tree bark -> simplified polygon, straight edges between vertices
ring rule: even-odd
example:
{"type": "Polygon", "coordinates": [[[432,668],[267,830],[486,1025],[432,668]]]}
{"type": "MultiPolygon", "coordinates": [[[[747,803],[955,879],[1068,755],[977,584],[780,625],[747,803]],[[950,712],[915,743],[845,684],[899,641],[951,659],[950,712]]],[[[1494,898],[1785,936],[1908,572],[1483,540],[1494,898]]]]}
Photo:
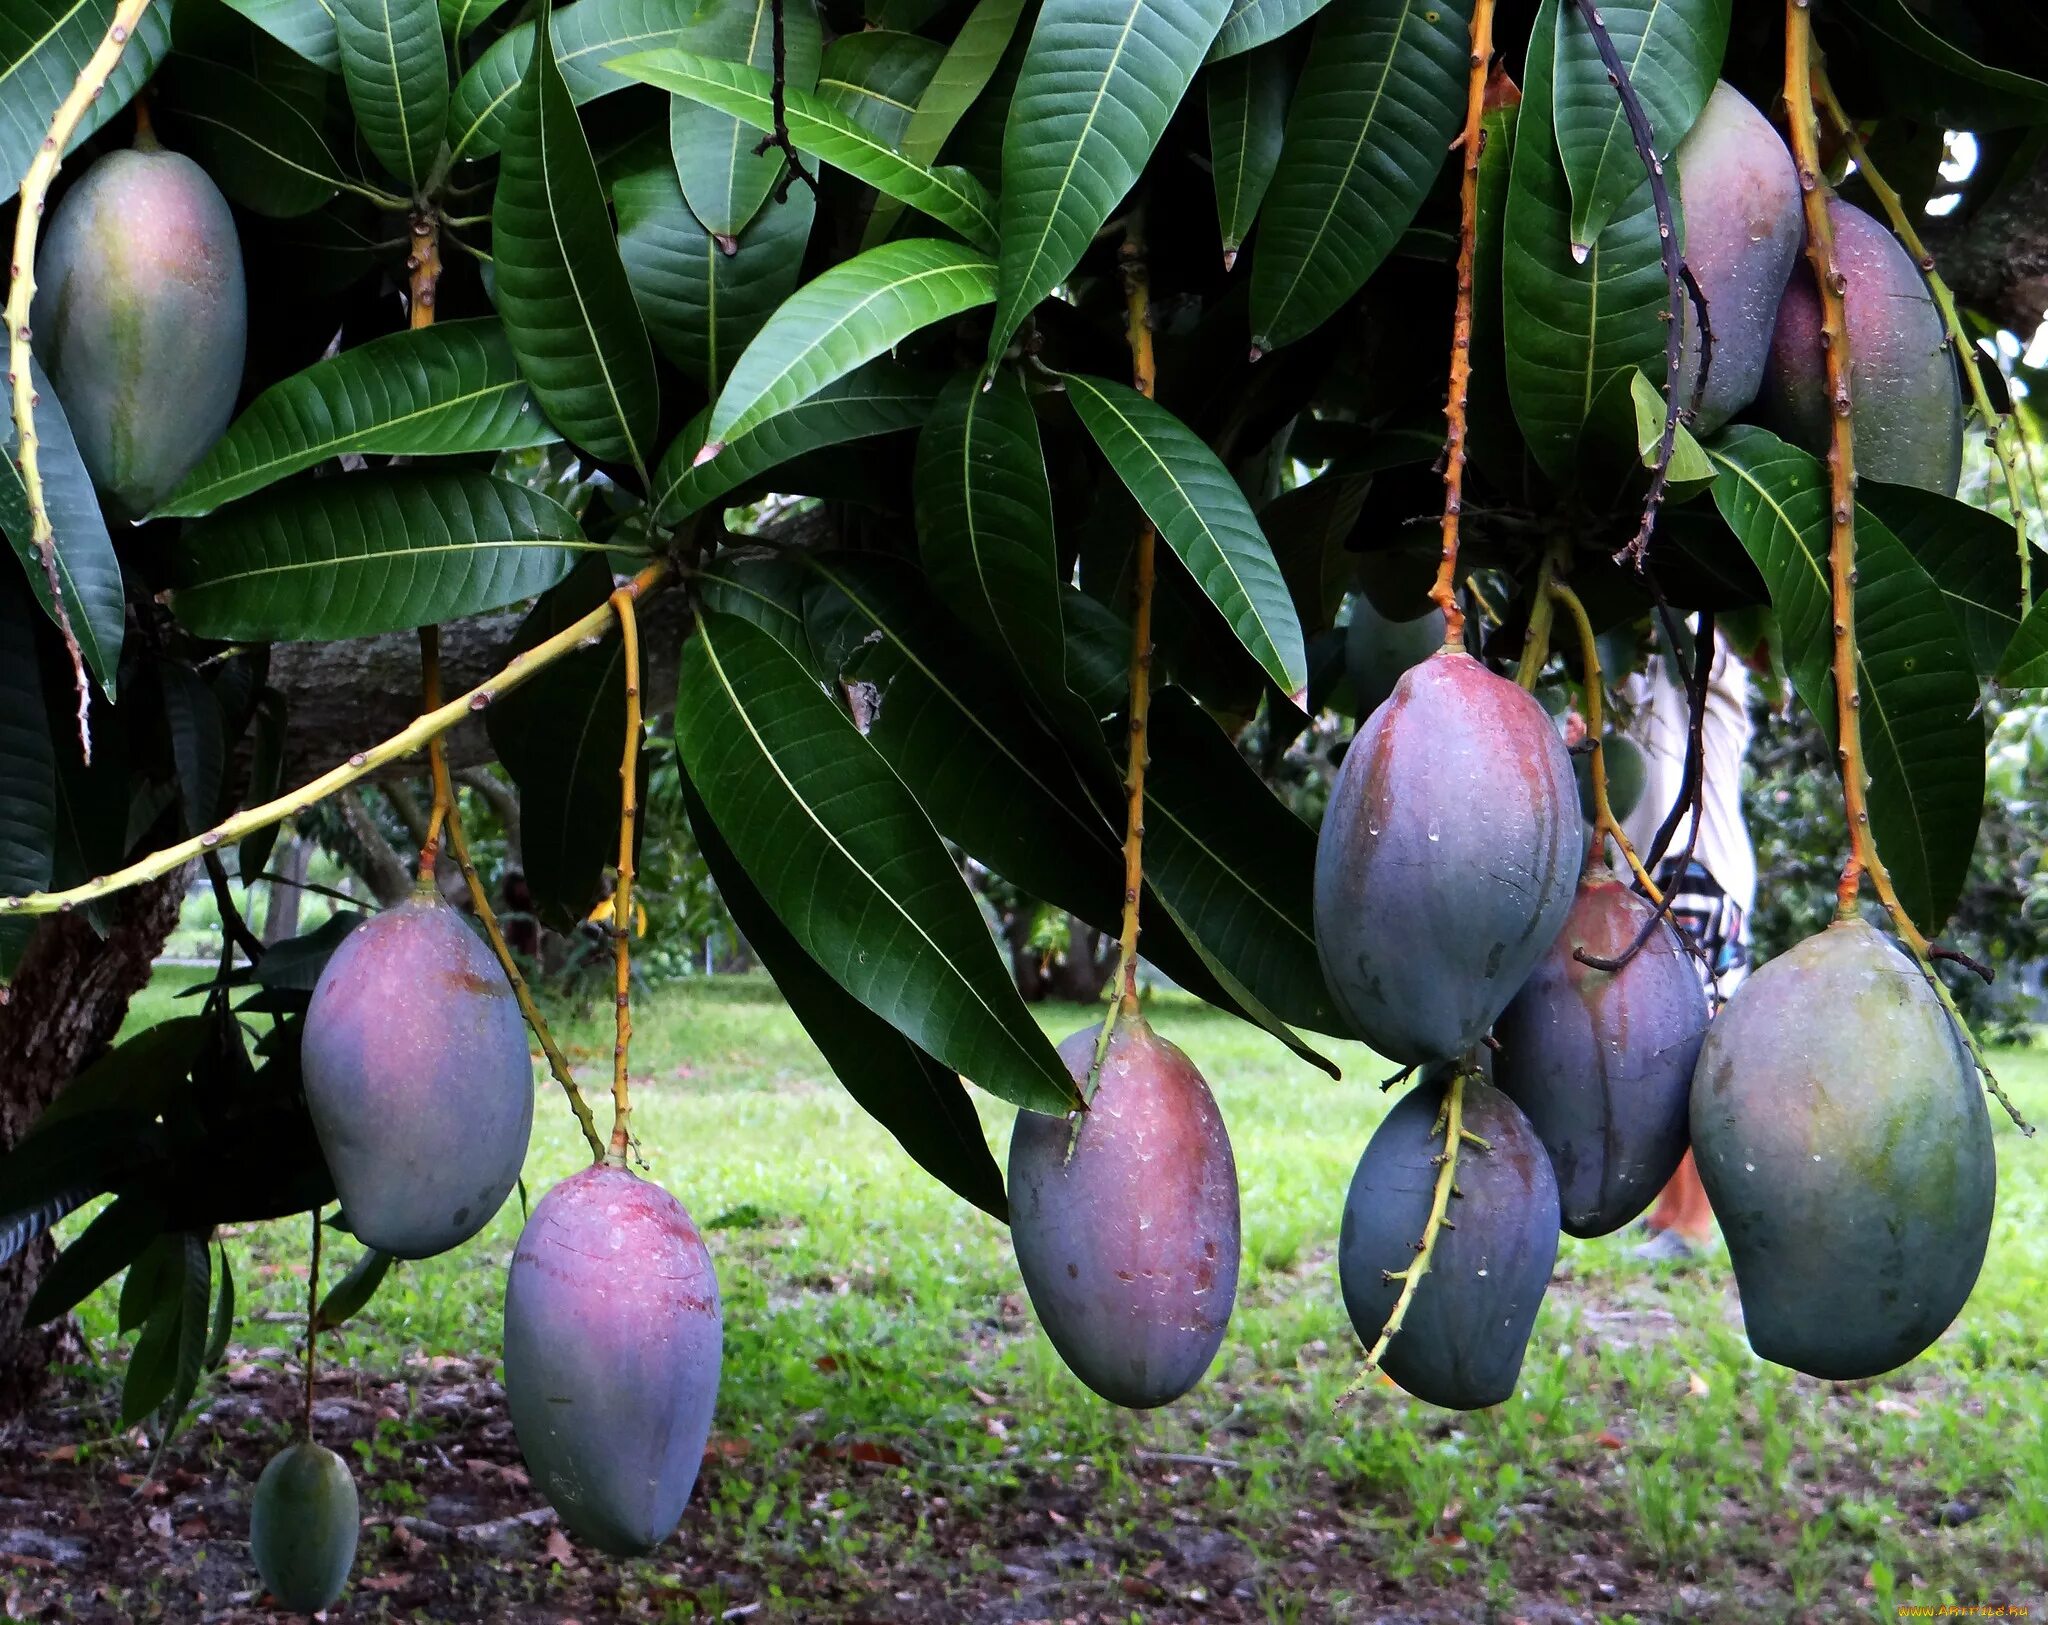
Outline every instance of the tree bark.
{"type": "Polygon", "coordinates": [[[2003,196],[1964,221],[1927,220],[1920,229],[1943,275],[1964,307],[1976,310],[2014,332],[2024,347],[2048,315],[2048,153],[2041,155],[2029,173],[2008,188],[2003,196]]]}
{"type": "MultiPolygon", "coordinates": [[[[31,939],[0,1015],[0,1148],[12,1148],[75,1075],[105,1050],[119,1029],[133,995],[147,982],[152,964],[176,922],[185,890],[184,870],[124,895],[113,904],[113,924],[103,940],[80,912],[45,919],[31,939]]],[[[32,1328],[22,1327],[22,1314],[56,1249],[44,1235],[0,1269],[0,1418],[12,1417],[42,1392],[50,1363],[77,1340],[67,1320],[32,1328]]]]}
{"type": "Polygon", "coordinates": [[[264,882],[267,893],[260,938],[266,946],[298,935],[304,882],[308,875],[312,849],[310,842],[288,835],[274,849],[269,869],[279,880],[264,882]]]}

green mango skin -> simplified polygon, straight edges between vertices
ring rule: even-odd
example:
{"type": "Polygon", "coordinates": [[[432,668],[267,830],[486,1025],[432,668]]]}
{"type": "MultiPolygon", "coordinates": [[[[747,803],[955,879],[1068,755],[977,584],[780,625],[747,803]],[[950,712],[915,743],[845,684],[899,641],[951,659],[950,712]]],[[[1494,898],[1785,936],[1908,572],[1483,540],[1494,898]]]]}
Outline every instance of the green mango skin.
{"type": "MultiPolygon", "coordinates": [[[[1647,783],[1647,764],[1639,747],[1625,735],[1607,734],[1601,750],[1605,760],[1609,806],[1616,819],[1625,821],[1638,805],[1647,783]]],[[[1594,817],[1591,771],[1591,757],[1589,753],[1573,755],[1573,768],[1579,795],[1582,816],[1589,825],[1594,817]]]]}
{"type": "Polygon", "coordinates": [[[308,1615],[330,1606],[343,1592],[354,1562],[359,1530],[358,1492],[347,1465],[338,1454],[313,1442],[300,1442],[275,1455],[260,1475],[251,1503],[251,1553],[262,1582],[284,1609],[308,1615]]]}
{"type": "MultiPolygon", "coordinates": [[[[1770,120],[1725,82],[1717,84],[1700,116],[1676,152],[1686,258],[1707,307],[1713,345],[1693,427],[1702,436],[1716,430],[1754,401],[1762,385],[1777,313],[1804,241],[1802,204],[1795,163],[1770,120]]],[[[1689,300],[1683,303],[1684,342],[1680,375],[1688,389],[1698,373],[1700,340],[1697,317],[1689,300]]]]}
{"type": "MultiPolygon", "coordinates": [[[[1140,1015],[1119,1015],[1090,1108],[1079,1120],[1020,1112],[1011,1143],[1008,1168],[1011,1232],[1020,1270],[1039,1320],[1069,1368],[1099,1396],[1129,1409],[1153,1408],[1179,1398],[1202,1378],[1221,1344],[1233,1307],[1241,1252],[1238,1189],[1233,1153],[1220,1111],[1197,1069],[1181,1049],[1155,1035],[1140,1015]]],[[[1100,1028],[1092,1024],[1066,1039],[1059,1052],[1076,1082],[1085,1085],[1100,1028]]]]}
{"type": "Polygon", "coordinates": [[[1995,1202],[1995,1154],[1982,1088],[1965,1044],[1916,965],[1888,938],[1861,920],[1835,924],[1758,969],[1709,1027],[1692,1086],[1691,1132],[1701,1178],[1730,1247],[1750,1343],[1761,1357],[1823,1379],[1852,1380],[1883,1374],[1913,1359],[1948,1328],[1970,1295],[1985,1255],[1995,1202]]]}
{"type": "MultiPolygon", "coordinates": [[[[1485,1150],[1466,1141],[1459,1150],[1448,1226],[1438,1232],[1430,1264],[1380,1365],[1408,1393],[1433,1404],[1456,1410],[1482,1409],[1511,1398],[1560,1242],[1559,1199],[1551,1162],[1533,1128],[1511,1099],[1476,1076],[1465,1079],[1463,1126],[1489,1143],[1485,1150]]],[[[1369,1348],[1377,1341],[1397,1301],[1401,1285],[1383,1277],[1412,1263],[1432,1204],[1443,1138],[1435,1129],[1448,1081],[1441,1073],[1418,1084],[1384,1119],[1362,1155],[1347,1195],[1340,1232],[1339,1271],[1345,1306],[1359,1338],[1369,1348]]]]}
{"type": "Polygon", "coordinates": [[[1346,631],[1346,663],[1360,718],[1368,715],[1386,701],[1404,673],[1443,647],[1447,621],[1442,610],[1435,608],[1410,620],[1398,621],[1382,616],[1363,591],[1351,594],[1351,608],[1346,631]]]}
{"type": "Polygon", "coordinates": [[[36,349],[63,405],[84,462],[106,504],[123,518],[141,518],[172,491],[228,426],[245,359],[247,306],[241,250],[228,204],[203,170],[188,157],[159,148],[107,153],[66,193],[43,236],[32,315],[36,349]]]}
{"type": "Polygon", "coordinates": [[[1545,1146],[1557,1175],[1563,1227],[1571,1236],[1590,1237],[1612,1233],[1642,1213],[1675,1172],[1687,1145],[1690,1084],[1709,1017],[1705,990],[1672,926],[1660,922],[1643,947],[1618,973],[1598,970],[1575,957],[1578,949],[1611,961],[1626,951],[1653,912],[1651,903],[1607,875],[1583,882],[1565,928],[1496,1024],[1495,1083],[1521,1107],[1545,1146]]]}
{"type": "MultiPolygon", "coordinates": [[[[1963,408],[1960,380],[1946,341],[1944,322],[1917,265],[1884,225],[1850,203],[1829,199],[1837,264],[1846,279],[1845,302],[1850,354],[1855,461],[1859,477],[1955,494],[1962,466],[1963,408]]],[[[1822,457],[1829,450],[1830,426],[1821,308],[1810,266],[1801,261],[1779,308],[1766,384],[1771,419],[1787,439],[1822,457]]]]}
{"type": "Polygon", "coordinates": [[[402,1258],[425,1258],[458,1246],[487,1224],[515,1185],[526,1153],[535,1101],[526,1029],[511,987],[490,948],[450,905],[423,894],[356,927],[332,955],[315,986],[304,1027],[300,1062],[308,1106],[349,1225],[362,1242],[402,1258]]]}
{"type": "Polygon", "coordinates": [[[686,1209],[663,1188],[626,1170],[599,1164],[558,1183],[531,1212],[507,1275],[504,1317],[504,1387],[515,1432],[531,1475],[576,1538],[610,1554],[633,1557],[652,1551],[674,1532],[686,1508],[708,1440],[720,1377],[723,1319],[714,1263],[686,1209]]]}
{"type": "Polygon", "coordinates": [[[1332,997],[1356,1033],[1381,1056],[1402,1065],[1454,1059],[1478,1043],[1556,937],[1572,904],[1585,846],[1570,758],[1550,717],[1531,695],[1466,654],[1439,652],[1404,674],[1391,697],[1361,725],[1342,763],[1318,839],[1313,914],[1319,956],[1332,997]]]}

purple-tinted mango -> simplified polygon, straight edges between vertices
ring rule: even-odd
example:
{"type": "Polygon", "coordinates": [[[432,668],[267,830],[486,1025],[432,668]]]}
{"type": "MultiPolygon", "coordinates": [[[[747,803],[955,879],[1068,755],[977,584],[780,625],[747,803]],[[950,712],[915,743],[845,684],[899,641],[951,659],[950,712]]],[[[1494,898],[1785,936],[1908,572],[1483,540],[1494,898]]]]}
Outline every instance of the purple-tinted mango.
{"type": "Polygon", "coordinates": [[[1439,653],[1404,674],[1391,697],[1361,725],[1343,762],[1318,840],[1313,911],[1319,954],[1333,998],[1357,1032],[1377,1053],[1402,1064],[1460,1057],[1478,1043],[1558,933],[1571,904],[1584,846],[1571,760],[1554,725],[1535,698],[1464,653],[1439,653]]]}
{"type": "Polygon", "coordinates": [[[37,289],[32,312],[37,351],[60,398],[83,460],[103,498],[124,517],[139,518],[167,496],[225,429],[239,390],[245,356],[247,307],[242,257],[231,211],[208,175],[188,157],[151,146],[110,153],[97,160],[65,195],[50,221],[37,260],[37,289]]]}
{"type": "Polygon", "coordinates": [[[349,1225],[363,1243],[405,1259],[432,1256],[464,1242],[490,1221],[516,1182],[526,1153],[533,1113],[533,1081],[525,1028],[512,989],[491,951],[455,910],[431,894],[421,894],[355,928],[332,955],[317,982],[305,1022],[301,1068],[310,1113],[349,1225]]]}
{"type": "MultiPolygon", "coordinates": [[[[1040,1323],[1069,1368],[1096,1393],[1120,1406],[1149,1409],[1179,1398],[1202,1377],[1220,1345],[1234,1304],[1240,1245],[1238,1190],[1233,1154],[1219,1109],[1199,1072],[1182,1050],[1153,1034],[1141,1015],[1126,1012],[1117,1020],[1090,1109],[1075,1120],[1022,1111],[1014,1129],[1008,1167],[1011,1232],[1018,1263],[1040,1323]]],[[[1091,1026],[1065,1040],[1059,1051],[1076,1081],[1085,1085],[1099,1029],[1091,1026]]]]}
{"type": "MultiPolygon", "coordinates": [[[[1857,470],[1863,478],[1918,486],[1953,496],[1961,477],[1963,424],[1962,389],[1940,312],[1916,263],[1885,225],[1838,197],[1829,201],[1837,267],[1846,279],[1845,312],[1851,360],[1852,422],[1857,470]]],[[[1822,309],[1809,263],[1801,262],[1787,288],[1775,326],[1766,387],[1774,422],[1786,437],[1819,456],[1828,451],[1831,418],[1822,335],[1822,309]]]]}
{"type": "Polygon", "coordinates": [[[659,1186],[624,1169],[597,1165],[560,1182],[533,1208],[507,1276],[504,1321],[504,1380],[508,1407],[529,1472],[575,1538],[616,1556],[651,1552],[676,1529],[689,1499],[709,1436],[722,1360],[722,1308],[712,1259],[683,1204],[659,1186]]]}
{"type": "Polygon", "coordinates": [[[1982,1087],[1967,1046],[1918,967],[1893,941],[1860,919],[1833,925],[1756,970],[1709,1026],[1691,1092],[1691,1131],[1699,1172],[1730,1249],[1750,1344],[1760,1356],[1820,1378],[1845,1381],[1879,1375],[1913,1359],[1946,1329],[1968,1300],[1985,1255],[1994,1208],[1996,1161],[1982,1087]]]}
{"type": "MultiPolygon", "coordinates": [[[[1476,1075],[1464,1079],[1462,1126],[1487,1144],[1463,1143],[1458,1152],[1453,1199],[1404,1321],[1388,1345],[1380,1367],[1403,1389],[1432,1404],[1463,1411],[1501,1403],[1514,1394],[1528,1341],[1557,1253],[1560,1237],[1558,1191],[1549,1158],[1530,1124],[1511,1100],[1476,1075]]],[[[1439,1124],[1450,1082],[1441,1069],[1401,1099],[1376,1130],[1357,1166],[1343,1213],[1339,1249],[1340,1285],[1353,1327],[1368,1349],[1377,1341],[1395,1307],[1402,1283],[1386,1277],[1413,1264],[1431,1210],[1446,1131],[1439,1124]]]]}
{"type": "Polygon", "coordinates": [[[1610,961],[1624,954],[1652,913],[1652,904],[1606,876],[1583,883],[1564,929],[1497,1023],[1494,1083],[1522,1109],[1550,1155],[1558,1183],[1563,1230],[1579,1238],[1609,1234],[1642,1213],[1674,1173],[1687,1146],[1690,1084],[1709,1016],[1704,988],[1672,926],[1660,921],[1640,952],[1615,974],[1581,963],[1577,949],[1610,961]]]}
{"type": "Polygon", "coordinates": [[[269,1461],[259,1478],[250,1503],[250,1553],[265,1586],[284,1609],[310,1615],[330,1606],[345,1589],[357,1550],[359,1530],[359,1495],[347,1464],[333,1451],[309,1440],[290,1445],[269,1461]]]}
{"type": "MultiPolygon", "coordinates": [[[[1796,166],[1780,134],[1757,108],[1725,82],[1719,83],[1676,154],[1686,258],[1707,308],[1713,343],[1708,369],[1698,397],[1696,432],[1709,434],[1753,402],[1761,387],[1778,310],[1804,241],[1802,204],[1796,166]]],[[[1700,359],[1700,333],[1696,314],[1689,301],[1683,302],[1684,344],[1680,376],[1688,389],[1694,383],[1700,359]]]]}

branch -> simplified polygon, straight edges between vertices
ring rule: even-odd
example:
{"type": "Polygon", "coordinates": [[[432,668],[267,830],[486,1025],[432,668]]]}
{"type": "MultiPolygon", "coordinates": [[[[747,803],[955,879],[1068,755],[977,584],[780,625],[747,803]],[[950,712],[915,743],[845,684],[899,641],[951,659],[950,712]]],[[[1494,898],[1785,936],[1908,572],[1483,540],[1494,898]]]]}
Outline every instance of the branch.
{"type": "Polygon", "coordinates": [[[612,899],[612,935],[614,940],[616,1019],[613,1088],[614,1115],[607,1163],[620,1169],[627,1166],[630,1144],[629,1054],[632,1029],[630,998],[632,899],[639,745],[641,730],[639,641],[632,586],[611,595],[621,631],[625,695],[625,738],[621,766],[621,805],[617,880],[612,899]]]}
{"type": "Polygon", "coordinates": [[[44,571],[52,612],[70,660],[77,698],[77,723],[84,762],[91,763],[90,701],[91,683],[69,613],[58,568],[56,539],[41,475],[39,441],[35,430],[31,314],[36,287],[34,277],[37,242],[49,192],[72,137],[88,108],[104,89],[151,0],[120,0],[108,31],[59,106],[44,137],[21,182],[12,258],[12,281],[5,309],[16,453],[30,515],[32,539],[44,571]]]}
{"type": "MultiPolygon", "coordinates": [[[[277,823],[370,775],[383,765],[418,751],[428,742],[602,632],[615,616],[609,601],[556,634],[520,654],[484,682],[414,720],[402,730],[296,790],[236,814],[205,833],[150,854],[125,867],[66,890],[0,898],[0,917],[57,913],[169,873],[206,852],[277,823]]],[[[641,570],[626,589],[638,596],[668,575],[668,562],[657,559],[641,570]]]]}
{"type": "Polygon", "coordinates": [[[221,917],[224,935],[229,943],[240,950],[252,966],[260,961],[265,951],[263,944],[249,927],[234,901],[229,879],[217,852],[207,852],[204,861],[204,867],[221,917]]]}
{"type": "Polygon", "coordinates": [[[1457,599],[1456,579],[1467,448],[1478,202],[1478,177],[1485,136],[1483,120],[1486,87],[1493,54],[1493,0],[1475,0],[1471,21],[1466,117],[1458,142],[1462,155],[1460,190],[1460,230],[1453,337],[1445,413],[1448,423],[1444,461],[1445,502],[1441,527],[1441,555],[1430,597],[1445,616],[1445,649],[1463,649],[1463,613],[1457,599]]]}
{"type": "MultiPolygon", "coordinates": [[[[1156,529],[1148,519],[1140,527],[1136,547],[1128,710],[1127,813],[1124,847],[1124,894],[1118,958],[1111,983],[1118,991],[1101,1026],[1083,1099],[1091,1101],[1118,1017],[1138,1011],[1137,976],[1140,927],[1139,904],[1143,889],[1143,820],[1145,773],[1149,756],[1150,673],[1153,658],[1152,616],[1156,571],[1156,529]]],[[[1156,371],[1144,229],[1143,205],[1132,211],[1119,257],[1127,305],[1126,337],[1131,354],[1134,388],[1149,400],[1156,394],[1156,371]]]]}
{"type": "Polygon", "coordinates": [[[1664,897],[1636,853],[1609,803],[1603,738],[1604,680],[1596,635],[1582,602],[1569,586],[1554,577],[1547,584],[1548,595],[1571,614],[1580,638],[1586,728],[1590,745],[1590,776],[1594,805],[1594,833],[1589,860],[1604,858],[1605,844],[1611,837],[1651,901],[1661,905],[1664,897]]]}
{"type": "Polygon", "coordinates": [[[1660,250],[1667,283],[1665,417],[1639,531],[1614,558],[1641,566],[1653,534],[1668,481],[1681,411],[1679,384],[1682,348],[1681,304],[1689,295],[1695,298],[1703,339],[1700,375],[1703,381],[1708,348],[1706,306],[1696,283],[1685,270],[1663,161],[1657,156],[1648,114],[1593,0],[1576,0],[1577,7],[1618,95],[1638,156],[1647,172],[1660,238],[1660,250]]]}
{"type": "MultiPolygon", "coordinates": [[[[778,149],[783,152],[791,170],[781,180],[774,195],[777,205],[787,201],[792,184],[800,177],[815,194],[818,190],[818,181],[804,166],[802,158],[792,139],[787,125],[786,106],[785,0],[771,0],[773,69],[771,94],[773,130],[752,149],[757,157],[778,149]]],[[[725,252],[736,252],[736,245],[725,252]]]]}

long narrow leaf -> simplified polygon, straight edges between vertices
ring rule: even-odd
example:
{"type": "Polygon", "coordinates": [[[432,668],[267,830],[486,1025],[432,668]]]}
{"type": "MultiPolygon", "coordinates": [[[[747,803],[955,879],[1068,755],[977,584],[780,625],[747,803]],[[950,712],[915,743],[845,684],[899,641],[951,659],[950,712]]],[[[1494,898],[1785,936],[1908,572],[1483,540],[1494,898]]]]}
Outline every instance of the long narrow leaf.
{"type": "Polygon", "coordinates": [[[1241,54],[1213,67],[1208,77],[1208,117],[1219,226],[1226,270],[1232,267],[1271,182],[1281,152],[1291,67],[1282,48],[1241,54]]]}
{"type": "MultiPolygon", "coordinates": [[[[14,0],[0,11],[0,174],[5,200],[11,201],[59,106],[100,44],[114,18],[118,0],[14,0]]],[[[134,38],[80,121],[66,150],[74,150],[124,107],[148,79],[170,48],[169,5],[148,7],[138,21],[134,38]]]]}
{"type": "Polygon", "coordinates": [[[1253,49],[1289,33],[1311,19],[1327,5],[1331,0],[1232,0],[1224,21],[1210,50],[1208,60],[1214,63],[1253,49]]]}
{"type": "Polygon", "coordinates": [[[439,153],[447,120],[450,84],[436,0],[336,0],[335,23],[342,77],[364,142],[393,175],[415,193],[423,190],[439,153]]]}
{"type": "MultiPolygon", "coordinates": [[[[670,140],[680,181],[694,213],[715,235],[736,236],[751,220],[776,185],[785,165],[780,151],[757,152],[760,141],[754,128],[730,112],[686,101],[671,104],[670,140]]],[[[815,7],[809,3],[777,4],[777,0],[724,0],[706,10],[715,21],[715,33],[701,48],[706,55],[765,73],[773,68],[775,23],[778,8],[784,31],[784,77],[786,90],[807,94],[815,85],[822,49],[822,35],[815,7]]]]}
{"type": "Polygon", "coordinates": [[[538,446],[560,438],[533,401],[498,319],[479,318],[390,334],[321,361],[269,388],[248,407],[154,516],[196,516],[333,458],[352,453],[447,455],[538,446]]]}

